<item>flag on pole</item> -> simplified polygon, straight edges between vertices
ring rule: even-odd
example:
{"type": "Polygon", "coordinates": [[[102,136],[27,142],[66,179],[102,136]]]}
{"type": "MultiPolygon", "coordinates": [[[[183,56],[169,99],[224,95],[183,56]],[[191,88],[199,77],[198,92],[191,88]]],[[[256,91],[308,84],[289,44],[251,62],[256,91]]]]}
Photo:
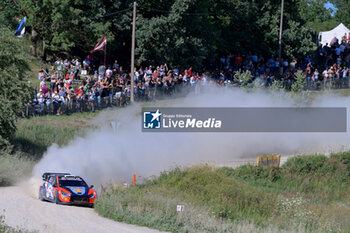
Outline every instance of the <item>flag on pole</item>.
{"type": "Polygon", "coordinates": [[[22,21],[19,24],[16,29],[15,34],[14,32],[15,36],[17,36],[19,38],[23,37],[23,36],[25,32],[26,17],[24,17],[22,21]]]}
{"type": "Polygon", "coordinates": [[[102,39],[98,42],[94,48],[90,53],[93,53],[97,51],[102,51],[104,46],[107,44],[106,35],[104,35],[102,39]]]}

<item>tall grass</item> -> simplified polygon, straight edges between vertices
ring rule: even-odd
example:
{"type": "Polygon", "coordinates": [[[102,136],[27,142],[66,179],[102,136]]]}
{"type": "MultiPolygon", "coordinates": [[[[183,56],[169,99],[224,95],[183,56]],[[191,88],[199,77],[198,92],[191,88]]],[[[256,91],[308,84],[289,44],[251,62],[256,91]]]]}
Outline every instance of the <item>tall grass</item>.
{"type": "Polygon", "coordinates": [[[146,226],[172,232],[350,232],[350,226],[350,191],[349,173],[350,161],[350,153],[340,153],[329,157],[312,155],[291,158],[279,169],[268,169],[252,166],[242,166],[235,169],[226,167],[215,169],[206,166],[181,169],[177,168],[171,171],[162,173],[159,177],[155,177],[138,186],[129,188],[116,188],[102,194],[96,204],[95,210],[101,215],[119,221],[146,226]],[[185,206],[185,212],[177,212],[176,207],[179,203],[185,206]]]}
{"type": "Polygon", "coordinates": [[[34,165],[34,161],[24,157],[17,153],[14,154],[10,154],[4,151],[0,151],[0,186],[3,186],[12,184],[24,177],[25,175],[30,173],[34,165]]]}
{"type": "Polygon", "coordinates": [[[96,127],[89,121],[97,114],[93,112],[88,112],[86,113],[77,113],[72,115],[52,116],[45,116],[35,117],[28,119],[20,119],[17,124],[17,130],[15,136],[12,140],[12,144],[15,145],[16,150],[29,154],[35,159],[39,159],[49,146],[55,143],[61,146],[66,144],[75,137],[83,134],[85,129],[96,127]]]}
{"type": "Polygon", "coordinates": [[[8,151],[0,150],[0,186],[9,185],[21,180],[22,177],[30,173],[34,165],[42,156],[49,146],[55,143],[61,146],[66,144],[75,137],[83,134],[86,129],[96,127],[90,121],[97,113],[79,113],[68,116],[51,116],[35,117],[28,119],[20,119],[17,124],[17,130],[15,135],[11,142],[14,147],[12,151],[8,151]]]}

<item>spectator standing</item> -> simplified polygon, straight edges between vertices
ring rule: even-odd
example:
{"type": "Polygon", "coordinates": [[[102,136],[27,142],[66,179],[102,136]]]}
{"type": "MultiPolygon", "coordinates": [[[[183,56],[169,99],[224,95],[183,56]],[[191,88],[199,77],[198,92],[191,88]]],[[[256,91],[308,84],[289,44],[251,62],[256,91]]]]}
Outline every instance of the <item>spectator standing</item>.
{"type": "Polygon", "coordinates": [[[46,85],[45,79],[44,77],[40,83],[40,88],[41,88],[45,85],[46,85]]]}
{"type": "Polygon", "coordinates": [[[44,71],[41,69],[40,69],[38,74],[38,78],[41,82],[43,80],[45,76],[44,75],[44,71]]]}

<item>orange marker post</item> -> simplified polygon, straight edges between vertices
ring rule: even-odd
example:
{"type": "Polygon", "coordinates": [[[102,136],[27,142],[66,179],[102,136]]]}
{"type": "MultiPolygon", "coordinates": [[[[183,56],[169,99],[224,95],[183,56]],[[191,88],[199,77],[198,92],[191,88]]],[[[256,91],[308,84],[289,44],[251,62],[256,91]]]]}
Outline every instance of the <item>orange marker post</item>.
{"type": "Polygon", "coordinates": [[[136,176],[137,175],[133,174],[133,186],[137,185],[136,184],[136,176]]]}

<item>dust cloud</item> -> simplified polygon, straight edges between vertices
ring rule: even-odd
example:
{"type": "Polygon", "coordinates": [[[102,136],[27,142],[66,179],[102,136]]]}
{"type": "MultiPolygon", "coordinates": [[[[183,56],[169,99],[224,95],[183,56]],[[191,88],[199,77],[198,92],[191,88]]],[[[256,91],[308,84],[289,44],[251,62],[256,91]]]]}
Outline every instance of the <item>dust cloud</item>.
{"type": "MultiPolygon", "coordinates": [[[[141,133],[141,104],[137,103],[126,108],[103,111],[92,121],[96,124],[101,126],[97,129],[88,131],[84,137],[75,138],[69,145],[62,147],[53,144],[45,154],[43,158],[34,169],[34,177],[40,177],[43,172],[67,172],[84,177],[89,184],[97,185],[122,182],[131,182],[133,173],[138,177],[148,177],[177,166],[187,166],[205,163],[224,163],[238,159],[256,158],[260,154],[282,153],[281,155],[307,153],[327,153],[349,149],[350,133],[141,133]]],[[[262,91],[248,92],[241,89],[227,89],[213,87],[199,93],[193,92],[185,97],[180,97],[158,102],[147,103],[147,107],[290,107],[295,106],[294,100],[286,94],[273,94],[262,91]]],[[[350,98],[326,94],[315,98],[309,107],[350,107],[350,98]]]]}

